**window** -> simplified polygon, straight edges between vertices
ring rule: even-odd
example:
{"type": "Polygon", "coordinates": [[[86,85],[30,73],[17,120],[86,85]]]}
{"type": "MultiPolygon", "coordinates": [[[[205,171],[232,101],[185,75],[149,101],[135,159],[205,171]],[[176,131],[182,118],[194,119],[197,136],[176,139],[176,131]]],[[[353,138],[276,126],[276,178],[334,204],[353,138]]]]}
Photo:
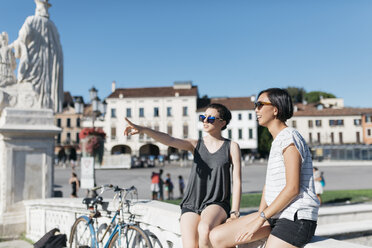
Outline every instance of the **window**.
{"type": "Polygon", "coordinates": [[[309,133],[309,143],[312,143],[312,133],[309,133]]]}
{"type": "Polygon", "coordinates": [[[358,143],[359,145],[360,141],[360,132],[356,132],[356,143],[358,143]]]}
{"type": "Polygon", "coordinates": [[[71,119],[69,118],[67,118],[66,122],[67,120],[66,124],[66,127],[71,127],[71,119]]]}
{"type": "Polygon", "coordinates": [[[238,120],[242,120],[242,114],[240,112],[238,115],[238,120]]]}
{"type": "Polygon", "coordinates": [[[126,117],[131,118],[132,116],[131,112],[131,108],[127,108],[126,111],[126,117]]]}
{"type": "Polygon", "coordinates": [[[183,116],[188,116],[188,108],[189,107],[185,106],[183,108],[183,116]]]}
{"type": "Polygon", "coordinates": [[[70,144],[71,140],[71,133],[67,132],[66,135],[66,144],[70,144]]]}
{"type": "Polygon", "coordinates": [[[368,123],[372,122],[372,116],[370,115],[366,115],[365,118],[365,122],[368,123]]]}
{"type": "Polygon", "coordinates": [[[111,110],[111,118],[116,118],[116,110],[117,109],[113,108],[111,110]]]}
{"type": "Polygon", "coordinates": [[[57,120],[57,126],[60,127],[61,127],[61,119],[59,117],[57,120]]]}
{"type": "Polygon", "coordinates": [[[371,129],[367,129],[367,136],[371,136],[371,129]]]}
{"type": "Polygon", "coordinates": [[[79,143],[80,142],[79,133],[76,133],[76,143],[79,143]]]}
{"type": "Polygon", "coordinates": [[[154,107],[154,117],[159,117],[159,108],[158,107],[154,107]]]}
{"type": "Polygon", "coordinates": [[[320,143],[321,143],[321,135],[318,131],[317,136],[317,142],[320,143]]]}
{"type": "Polygon", "coordinates": [[[172,125],[168,125],[167,128],[167,134],[171,136],[172,136],[172,125]]]}
{"type": "Polygon", "coordinates": [[[183,126],[183,138],[188,138],[188,126],[189,125],[185,124],[183,126]]]}
{"type": "Polygon", "coordinates": [[[322,125],[322,121],[320,120],[315,120],[315,124],[317,127],[321,127],[322,125]]]}
{"type": "Polygon", "coordinates": [[[111,138],[112,140],[116,139],[116,127],[111,127],[111,138]]]}
{"type": "Polygon", "coordinates": [[[61,144],[61,134],[58,134],[57,137],[57,144],[61,144]]]}
{"type": "Polygon", "coordinates": [[[333,131],[330,135],[331,141],[331,143],[334,143],[334,135],[333,131]]]}
{"type": "Polygon", "coordinates": [[[167,116],[170,117],[172,116],[172,108],[171,107],[167,107],[167,116]]]}
{"type": "Polygon", "coordinates": [[[339,132],[339,143],[342,144],[343,144],[343,136],[342,132],[339,132]]]}
{"type": "Polygon", "coordinates": [[[157,123],[154,127],[155,132],[156,131],[159,131],[159,125],[157,123]]]}
{"type": "Polygon", "coordinates": [[[251,120],[252,120],[252,113],[249,113],[248,115],[248,119],[251,120]]]}
{"type": "Polygon", "coordinates": [[[297,127],[297,124],[295,120],[293,120],[292,123],[292,127],[295,128],[297,127]]]}
{"type": "Polygon", "coordinates": [[[310,120],[308,122],[308,127],[311,128],[313,127],[313,122],[314,121],[310,120]]]}
{"type": "Polygon", "coordinates": [[[238,129],[238,139],[242,139],[243,138],[242,129],[238,129]]]}
{"type": "Polygon", "coordinates": [[[139,108],[139,117],[144,117],[144,108],[139,108]]]}
{"type": "Polygon", "coordinates": [[[231,139],[232,139],[232,130],[230,129],[228,129],[228,138],[231,139]]]}
{"type": "Polygon", "coordinates": [[[76,121],[76,127],[80,127],[81,123],[79,122],[81,122],[80,118],[77,118],[76,121]]]}
{"type": "Polygon", "coordinates": [[[356,126],[360,126],[361,124],[361,119],[354,119],[354,125],[356,126]]]}
{"type": "Polygon", "coordinates": [[[340,119],[341,120],[329,120],[329,125],[332,126],[343,126],[344,124],[344,120],[340,119]]]}
{"type": "Polygon", "coordinates": [[[249,139],[253,139],[253,129],[250,128],[248,131],[249,131],[249,139]]]}

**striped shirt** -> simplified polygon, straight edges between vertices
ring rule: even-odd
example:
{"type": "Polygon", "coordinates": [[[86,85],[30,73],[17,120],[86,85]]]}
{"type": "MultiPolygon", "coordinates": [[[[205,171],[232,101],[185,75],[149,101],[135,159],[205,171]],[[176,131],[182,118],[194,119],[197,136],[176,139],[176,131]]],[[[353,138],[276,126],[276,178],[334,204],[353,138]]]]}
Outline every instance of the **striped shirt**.
{"type": "Polygon", "coordinates": [[[318,216],[319,201],[315,193],[312,161],[310,151],[306,143],[297,130],[287,127],[279,133],[272,143],[268,163],[266,178],[265,195],[265,199],[268,206],[273,202],[286,185],[286,179],[283,152],[285,148],[292,144],[296,147],[301,157],[300,186],[300,192],[285,209],[271,217],[274,218],[285,218],[290,220],[294,220],[294,216],[297,211],[298,219],[312,220],[316,221],[318,216]]]}

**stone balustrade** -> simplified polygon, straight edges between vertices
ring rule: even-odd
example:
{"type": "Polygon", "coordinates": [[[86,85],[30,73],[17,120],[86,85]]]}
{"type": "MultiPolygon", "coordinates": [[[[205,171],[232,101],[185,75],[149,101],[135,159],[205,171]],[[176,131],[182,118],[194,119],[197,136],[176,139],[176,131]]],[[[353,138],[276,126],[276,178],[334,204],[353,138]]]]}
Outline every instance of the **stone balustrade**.
{"type": "MultiPolygon", "coordinates": [[[[48,231],[56,227],[60,229],[61,233],[65,233],[69,237],[70,233],[70,229],[76,218],[81,215],[89,213],[82,203],[82,199],[54,198],[40,200],[31,200],[23,202],[26,210],[27,226],[26,234],[29,239],[36,241],[48,231]]],[[[131,207],[131,212],[136,215],[136,220],[138,220],[142,229],[144,229],[150,236],[154,244],[154,248],[160,247],[167,248],[177,248],[182,247],[181,240],[179,223],[180,211],[179,206],[157,201],[140,200],[131,207]]],[[[339,241],[333,239],[318,237],[314,237],[311,243],[304,247],[307,248],[361,248],[366,246],[339,241]]],[[[113,204],[110,202],[106,210],[101,210],[103,217],[99,219],[102,222],[108,221],[108,216],[110,216],[110,212],[114,210],[113,204]]],[[[263,242],[258,242],[240,246],[238,248],[244,248],[263,247],[263,242]]]]}

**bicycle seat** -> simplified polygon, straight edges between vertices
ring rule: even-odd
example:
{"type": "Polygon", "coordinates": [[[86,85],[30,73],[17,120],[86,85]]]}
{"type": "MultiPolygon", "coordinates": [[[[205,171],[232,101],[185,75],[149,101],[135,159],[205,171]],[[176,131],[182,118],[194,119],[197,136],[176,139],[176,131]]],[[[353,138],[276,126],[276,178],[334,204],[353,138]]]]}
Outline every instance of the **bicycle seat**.
{"type": "Polygon", "coordinates": [[[93,198],[84,198],[82,202],[82,203],[87,205],[87,208],[91,207],[97,204],[102,204],[103,200],[103,199],[100,195],[99,197],[93,198]]]}

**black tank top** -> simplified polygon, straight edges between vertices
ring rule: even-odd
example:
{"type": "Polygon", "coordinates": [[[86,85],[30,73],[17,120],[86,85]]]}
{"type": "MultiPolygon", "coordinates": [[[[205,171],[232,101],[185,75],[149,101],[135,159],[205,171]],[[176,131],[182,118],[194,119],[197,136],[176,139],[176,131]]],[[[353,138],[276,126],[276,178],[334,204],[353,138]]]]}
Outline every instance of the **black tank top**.
{"type": "Polygon", "coordinates": [[[194,163],[189,178],[185,194],[180,206],[194,211],[200,214],[203,209],[209,205],[214,204],[220,205],[228,214],[231,208],[230,206],[231,190],[230,167],[231,163],[230,158],[230,140],[225,139],[223,144],[216,152],[212,153],[209,152],[204,143],[202,138],[198,142],[194,152],[194,163]]]}

